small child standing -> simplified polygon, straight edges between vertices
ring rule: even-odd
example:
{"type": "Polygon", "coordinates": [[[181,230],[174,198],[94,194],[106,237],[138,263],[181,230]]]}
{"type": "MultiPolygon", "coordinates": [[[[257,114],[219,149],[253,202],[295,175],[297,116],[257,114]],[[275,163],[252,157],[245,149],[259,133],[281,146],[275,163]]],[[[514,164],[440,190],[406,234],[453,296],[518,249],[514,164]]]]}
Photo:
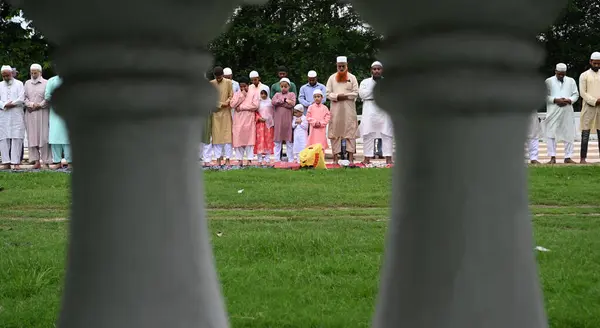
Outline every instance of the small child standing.
{"type": "Polygon", "coordinates": [[[274,112],[272,102],[268,95],[268,87],[263,86],[260,92],[260,99],[259,108],[256,114],[256,140],[254,149],[254,153],[258,156],[259,165],[269,165],[270,157],[273,152],[274,144],[273,140],[274,128],[273,116],[274,112]]]}
{"type": "Polygon", "coordinates": [[[308,146],[316,144],[321,144],[323,150],[328,149],[328,142],[326,134],[326,127],[330,120],[330,112],[326,105],[321,103],[323,95],[320,89],[316,89],[313,93],[314,102],[308,107],[307,116],[307,120],[310,125],[310,133],[308,137],[308,146]]]}
{"type": "Polygon", "coordinates": [[[289,91],[291,84],[290,80],[284,77],[280,81],[281,92],[277,92],[272,98],[272,103],[274,107],[274,138],[274,152],[275,162],[281,162],[282,146],[284,142],[286,145],[286,153],[288,160],[293,156],[293,133],[291,125],[293,116],[293,109],[296,102],[296,94],[289,91]]]}
{"type": "Polygon", "coordinates": [[[308,134],[308,122],[306,117],[304,114],[304,108],[302,104],[299,104],[294,107],[292,124],[293,134],[293,155],[292,162],[300,163],[299,153],[306,148],[307,144],[308,134]]]}

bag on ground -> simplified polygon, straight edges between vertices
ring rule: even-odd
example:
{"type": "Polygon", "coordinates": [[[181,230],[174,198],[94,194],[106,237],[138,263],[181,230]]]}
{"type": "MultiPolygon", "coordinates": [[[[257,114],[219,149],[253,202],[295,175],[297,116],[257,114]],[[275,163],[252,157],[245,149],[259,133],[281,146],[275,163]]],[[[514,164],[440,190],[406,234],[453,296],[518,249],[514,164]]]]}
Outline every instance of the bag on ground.
{"type": "Polygon", "coordinates": [[[301,167],[311,167],[317,169],[326,169],[325,158],[323,147],[320,143],[318,143],[309,146],[300,152],[299,156],[300,162],[301,167]]]}

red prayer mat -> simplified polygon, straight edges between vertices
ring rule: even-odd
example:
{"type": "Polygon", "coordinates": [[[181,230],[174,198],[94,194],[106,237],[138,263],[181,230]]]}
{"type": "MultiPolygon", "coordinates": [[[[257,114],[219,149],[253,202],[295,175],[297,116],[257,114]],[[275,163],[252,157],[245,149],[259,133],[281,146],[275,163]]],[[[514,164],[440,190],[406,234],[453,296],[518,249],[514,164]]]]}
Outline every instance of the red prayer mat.
{"type": "MultiPolygon", "coordinates": [[[[360,162],[353,165],[347,166],[342,166],[338,164],[329,163],[325,164],[327,169],[354,168],[390,168],[394,165],[386,165],[382,163],[376,167],[368,166],[360,162]]],[[[301,167],[299,163],[281,162],[270,162],[270,167],[277,169],[299,170],[301,167]]],[[[216,162],[212,162],[210,166],[212,167],[216,167],[216,162]]],[[[255,164],[250,166],[244,166],[247,167],[257,167],[255,164]]],[[[309,166],[305,169],[311,169],[309,166]]]]}

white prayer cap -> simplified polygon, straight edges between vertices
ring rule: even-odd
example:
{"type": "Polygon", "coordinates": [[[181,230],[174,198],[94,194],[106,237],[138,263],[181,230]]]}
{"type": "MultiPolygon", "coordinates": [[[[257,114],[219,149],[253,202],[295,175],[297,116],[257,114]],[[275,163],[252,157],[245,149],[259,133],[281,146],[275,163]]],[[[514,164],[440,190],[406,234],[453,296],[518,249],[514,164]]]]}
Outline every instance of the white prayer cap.
{"type": "Polygon", "coordinates": [[[319,94],[319,95],[323,95],[322,91],[319,89],[315,89],[313,92],[313,96],[319,94]]]}
{"type": "Polygon", "coordinates": [[[227,67],[223,69],[223,74],[226,75],[232,75],[232,71],[231,68],[227,67]]]}
{"type": "Polygon", "coordinates": [[[337,63],[347,63],[347,57],[345,56],[338,56],[336,62],[337,63]]]}
{"type": "Polygon", "coordinates": [[[7,71],[12,72],[12,68],[8,65],[3,65],[0,69],[1,72],[3,72],[7,71]]]}
{"type": "Polygon", "coordinates": [[[278,82],[282,83],[280,82],[285,82],[289,84],[290,85],[291,85],[291,81],[287,78],[285,77],[283,78],[278,82]]]}
{"type": "Polygon", "coordinates": [[[556,65],[556,71],[561,72],[566,72],[567,70],[567,65],[563,63],[560,63],[556,65]]]}
{"type": "Polygon", "coordinates": [[[596,52],[592,53],[592,54],[590,58],[590,60],[600,60],[600,52],[596,52]]]}
{"type": "Polygon", "coordinates": [[[34,64],[31,65],[30,70],[37,70],[42,71],[42,66],[39,64],[34,63],[34,64]]]}
{"type": "Polygon", "coordinates": [[[295,104],[294,110],[297,111],[304,111],[304,106],[301,104],[297,104],[296,106],[295,104]]]}
{"type": "Polygon", "coordinates": [[[317,75],[316,71],[312,70],[310,71],[309,71],[307,75],[308,75],[309,78],[313,78],[317,77],[317,75]]]}
{"type": "Polygon", "coordinates": [[[259,73],[256,71],[251,71],[249,75],[249,78],[255,78],[259,77],[259,73]]]}
{"type": "Polygon", "coordinates": [[[372,63],[371,67],[373,67],[378,66],[383,67],[382,63],[380,61],[376,61],[372,63]]]}

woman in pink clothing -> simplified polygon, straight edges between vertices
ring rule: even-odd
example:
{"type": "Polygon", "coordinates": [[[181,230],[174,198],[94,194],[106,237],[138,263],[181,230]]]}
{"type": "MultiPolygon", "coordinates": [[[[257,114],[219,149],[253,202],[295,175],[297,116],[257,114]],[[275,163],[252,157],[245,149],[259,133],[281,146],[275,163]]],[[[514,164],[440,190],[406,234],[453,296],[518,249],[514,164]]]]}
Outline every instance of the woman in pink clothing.
{"type": "Polygon", "coordinates": [[[317,89],[313,93],[314,103],[308,107],[307,116],[307,120],[310,126],[310,131],[307,143],[307,146],[317,144],[321,144],[323,149],[328,149],[328,141],[326,135],[326,127],[330,120],[330,112],[326,105],[321,103],[323,96],[321,90],[317,89]]]}
{"type": "Polygon", "coordinates": [[[235,149],[236,157],[239,166],[243,166],[244,153],[249,164],[249,166],[254,158],[254,148],[256,137],[256,113],[259,107],[259,89],[254,86],[249,87],[249,80],[244,78],[239,80],[240,91],[236,92],[231,100],[230,104],[235,110],[232,127],[232,145],[235,149]]]}

